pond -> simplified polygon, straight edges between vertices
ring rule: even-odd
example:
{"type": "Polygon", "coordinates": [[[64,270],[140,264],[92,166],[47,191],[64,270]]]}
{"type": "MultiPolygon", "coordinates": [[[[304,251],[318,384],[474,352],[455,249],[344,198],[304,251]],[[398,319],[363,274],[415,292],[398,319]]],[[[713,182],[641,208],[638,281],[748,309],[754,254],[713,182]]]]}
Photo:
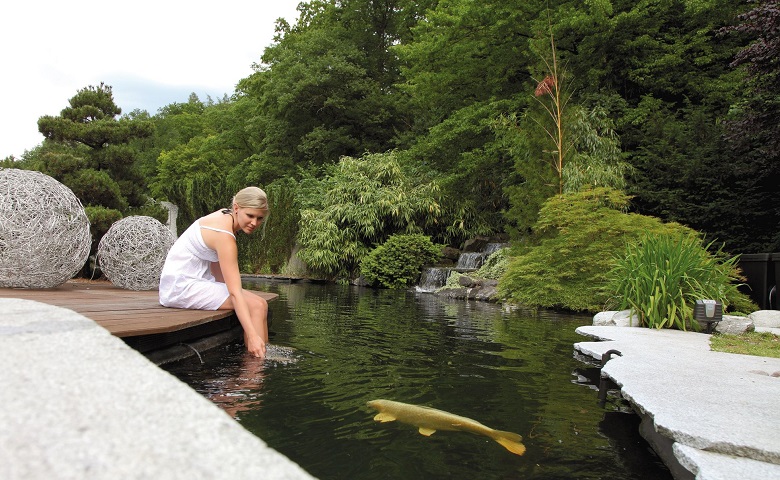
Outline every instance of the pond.
{"type": "Polygon", "coordinates": [[[525,311],[507,311],[493,303],[452,300],[410,290],[375,290],[342,285],[302,283],[254,283],[246,287],[278,293],[279,299],[271,303],[271,344],[295,348],[294,361],[258,361],[247,356],[239,341],[164,367],[231,414],[249,431],[320,479],[627,479],[672,479],[670,473],[638,433],[638,417],[615,397],[603,409],[597,405],[598,391],[583,382],[589,367],[573,358],[573,343],[585,339],[574,332],[575,327],[591,323],[591,316],[525,311]],[[429,437],[419,434],[416,427],[397,422],[379,423],[365,403],[378,398],[432,407],[476,420],[486,426],[520,434],[528,451],[521,456],[512,453],[491,439],[466,432],[439,431],[429,437]]]}

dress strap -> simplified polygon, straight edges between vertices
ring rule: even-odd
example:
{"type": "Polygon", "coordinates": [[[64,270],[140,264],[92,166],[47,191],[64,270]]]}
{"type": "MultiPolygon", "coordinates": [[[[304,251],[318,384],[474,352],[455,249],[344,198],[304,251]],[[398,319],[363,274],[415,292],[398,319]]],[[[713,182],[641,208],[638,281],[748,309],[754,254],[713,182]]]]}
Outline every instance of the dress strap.
{"type": "Polygon", "coordinates": [[[212,227],[204,226],[201,225],[200,228],[224,233],[231,235],[234,239],[236,239],[235,234],[231,232],[226,230],[212,227]]]}

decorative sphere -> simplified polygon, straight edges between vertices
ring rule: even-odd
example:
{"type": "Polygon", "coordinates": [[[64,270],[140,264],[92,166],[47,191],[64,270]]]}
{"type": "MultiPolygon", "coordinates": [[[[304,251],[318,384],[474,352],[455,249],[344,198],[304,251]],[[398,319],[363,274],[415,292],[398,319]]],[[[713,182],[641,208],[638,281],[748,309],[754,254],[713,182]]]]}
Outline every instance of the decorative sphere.
{"type": "Polygon", "coordinates": [[[13,288],[52,288],[64,283],[81,270],[88,258],[91,244],[89,221],[82,204],[70,189],[53,178],[40,172],[0,167],[0,287],[13,288]]]}
{"type": "Polygon", "coordinates": [[[160,276],[168,252],[175,240],[173,233],[164,225],[154,218],[147,216],[128,216],[114,223],[105,234],[99,243],[97,255],[97,262],[102,271],[113,284],[122,288],[133,290],[152,290],[158,288],[160,276]]]}

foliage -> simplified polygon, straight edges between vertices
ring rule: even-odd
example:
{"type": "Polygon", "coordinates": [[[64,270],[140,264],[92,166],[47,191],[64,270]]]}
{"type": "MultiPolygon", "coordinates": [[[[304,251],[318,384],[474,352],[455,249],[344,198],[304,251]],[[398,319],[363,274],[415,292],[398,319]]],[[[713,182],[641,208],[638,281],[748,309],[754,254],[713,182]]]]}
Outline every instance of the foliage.
{"type": "Polygon", "coordinates": [[[421,268],[425,265],[429,265],[435,263],[441,255],[442,246],[433,244],[430,237],[420,234],[411,235],[391,235],[387,241],[373,250],[363,258],[360,265],[363,276],[371,283],[388,288],[406,288],[416,283],[419,279],[421,268]]]}
{"type": "Polygon", "coordinates": [[[405,0],[391,0],[379,3],[368,0],[352,0],[348,2],[313,2],[301,4],[298,22],[292,27],[284,22],[276,24],[280,32],[275,43],[266,49],[255,73],[239,86],[249,99],[247,121],[254,135],[250,140],[256,147],[256,159],[268,165],[279,165],[288,170],[294,166],[335,164],[341,156],[354,156],[369,152],[383,152],[393,147],[392,136],[403,127],[407,117],[399,111],[400,98],[394,86],[399,78],[398,61],[390,46],[408,38],[410,25],[415,23],[429,2],[412,2],[405,0]]]}
{"type": "Polygon", "coordinates": [[[398,154],[400,161],[421,177],[436,179],[441,188],[442,208],[441,221],[428,232],[438,241],[456,245],[470,237],[503,231],[504,218],[501,212],[509,205],[504,189],[512,180],[512,157],[497,141],[494,129],[495,118],[515,104],[504,101],[489,101],[462,108],[418,138],[416,144],[398,154]]]}
{"type": "Polygon", "coordinates": [[[123,218],[122,213],[115,209],[111,209],[101,206],[85,206],[85,212],[89,220],[92,243],[90,253],[92,255],[96,254],[100,239],[106,233],[113,223],[123,218]]]}
{"type": "Polygon", "coordinates": [[[607,117],[607,113],[602,106],[597,105],[590,109],[578,106],[574,108],[573,119],[570,126],[570,133],[573,140],[573,149],[571,157],[563,167],[562,178],[564,192],[573,192],[584,188],[603,187],[609,187],[620,190],[625,190],[629,176],[633,171],[632,166],[623,160],[624,156],[620,148],[620,141],[614,129],[613,122],[607,117]]]}
{"type": "Polygon", "coordinates": [[[780,358],[780,337],[770,332],[749,332],[739,335],[733,335],[716,334],[710,337],[711,350],[715,351],[746,355],[780,358]]]}
{"type": "Polygon", "coordinates": [[[508,251],[508,248],[502,248],[488,255],[481,267],[471,275],[480,278],[498,280],[505,274],[508,268],[510,259],[508,251]]]}
{"type": "MultiPolygon", "coordinates": [[[[634,200],[623,208],[687,226],[725,243],[727,251],[743,253],[780,250],[778,131],[778,0],[756,2],[667,0],[649,2],[508,0],[336,1],[301,2],[297,23],[277,22],[277,35],[249,77],[238,80],[235,96],[201,102],[194,93],[186,102],[167,105],[152,116],[141,110],[122,116],[108,85],[81,89],[59,116],[41,116],[38,129],[46,136],[44,144],[23,156],[24,168],[38,169],[66,183],[77,180],[85,204],[119,207],[124,215],[147,204],[148,195],[178,204],[185,222],[216,205],[223,206],[236,187],[290,181],[289,200],[316,217],[303,217],[303,228],[322,228],[313,251],[323,273],[353,270],[370,248],[407,226],[385,222],[375,239],[358,231],[356,224],[372,222],[352,211],[321,213],[340,158],[394,151],[405,174],[415,185],[438,184],[436,219],[427,223],[418,218],[411,222],[438,242],[456,245],[472,235],[508,232],[520,238],[534,230],[546,200],[561,191],[573,193],[587,185],[624,189],[634,200]],[[549,75],[572,95],[559,123],[566,138],[555,144],[538,125],[555,123],[531,93],[549,75]],[[550,167],[551,149],[564,159],[557,170],[550,167]]],[[[282,256],[281,244],[268,262],[248,260],[242,267],[275,268],[282,256]]],[[[283,219],[285,233],[273,240],[287,238],[298,211],[283,219]]],[[[267,228],[280,219],[276,208],[267,228]]]]}
{"type": "Polygon", "coordinates": [[[46,139],[44,143],[55,144],[44,159],[43,172],[52,174],[72,189],[84,204],[107,207],[125,211],[131,206],[139,206],[147,202],[142,192],[145,182],[135,164],[135,152],[127,145],[133,140],[150,136],[153,130],[152,122],[140,119],[116,118],[122,110],[115,104],[111,87],[102,83],[98,87],[90,86],[80,90],[69,101],[69,106],[62,110],[59,116],[41,116],[37,126],[46,139]],[[53,167],[49,171],[46,166],[53,167]]]}
{"type": "Polygon", "coordinates": [[[240,235],[238,239],[239,255],[239,265],[244,273],[274,273],[281,272],[291,255],[294,246],[300,219],[300,209],[297,199],[297,187],[296,182],[288,178],[279,180],[263,188],[268,196],[269,208],[269,214],[264,221],[262,231],[249,236],[240,235]]]}
{"type": "Polygon", "coordinates": [[[100,206],[110,209],[121,211],[127,211],[128,205],[120,190],[119,186],[109,175],[106,171],[91,169],[82,169],[64,176],[64,180],[74,193],[85,205],[100,206]]]}
{"type": "Polygon", "coordinates": [[[776,200],[780,193],[780,124],[777,120],[780,114],[780,3],[776,0],[766,0],[757,3],[755,7],[739,17],[739,24],[728,30],[736,34],[749,36],[751,43],[740,50],[735,57],[732,66],[744,66],[748,75],[742,85],[743,97],[732,110],[732,114],[726,123],[726,136],[733,151],[732,156],[739,159],[738,170],[731,168],[734,188],[739,190],[739,213],[735,215],[736,223],[726,223],[722,228],[729,238],[737,238],[737,244],[747,252],[780,250],[780,231],[776,228],[780,221],[780,205],[776,200]]]}
{"type": "Polygon", "coordinates": [[[623,192],[601,187],[551,197],[543,206],[533,232],[532,242],[514,247],[508,269],[499,282],[499,294],[507,301],[533,307],[562,308],[574,311],[600,312],[611,298],[607,274],[613,266],[613,258],[625,249],[625,243],[649,233],[665,234],[690,233],[691,229],[677,224],[665,224],[656,218],[625,212],[629,199],[623,192]]]}
{"type": "Polygon", "coordinates": [[[712,243],[704,246],[697,235],[690,234],[662,235],[644,235],[643,237],[626,245],[625,253],[617,258],[615,267],[609,272],[610,290],[615,291],[617,307],[622,310],[628,308],[638,316],[642,325],[652,328],[675,328],[686,331],[688,325],[699,326],[693,320],[693,307],[697,299],[712,299],[722,301],[724,310],[728,309],[731,299],[743,294],[738,292],[736,282],[741,279],[736,266],[736,257],[725,258],[721,250],[711,253],[712,243]]]}
{"type": "Polygon", "coordinates": [[[327,276],[352,272],[369,251],[371,245],[383,243],[390,235],[397,233],[421,233],[425,227],[437,221],[440,214],[438,187],[435,183],[418,183],[403,171],[394,152],[384,154],[368,154],[360,158],[345,157],[335,166],[329,169],[329,174],[321,183],[319,209],[303,209],[298,239],[302,247],[297,256],[312,269],[327,276]]]}

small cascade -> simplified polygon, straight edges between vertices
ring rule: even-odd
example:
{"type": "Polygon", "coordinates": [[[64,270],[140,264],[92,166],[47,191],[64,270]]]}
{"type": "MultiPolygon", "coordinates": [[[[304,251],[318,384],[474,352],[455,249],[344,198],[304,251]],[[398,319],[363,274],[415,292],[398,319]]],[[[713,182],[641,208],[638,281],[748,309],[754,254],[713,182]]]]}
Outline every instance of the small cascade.
{"type": "Polygon", "coordinates": [[[464,252],[459,257],[455,269],[460,272],[476,270],[481,267],[488,255],[484,252],[464,252]]]}
{"type": "Polygon", "coordinates": [[[419,292],[433,292],[444,286],[452,269],[447,267],[430,267],[423,270],[419,285],[415,288],[419,292]]]}
{"type": "Polygon", "coordinates": [[[486,255],[486,257],[489,256],[499,250],[503,248],[505,248],[509,247],[509,243],[488,243],[485,248],[484,252],[486,255]]]}
{"type": "Polygon", "coordinates": [[[423,269],[419,285],[415,287],[417,292],[424,292],[429,293],[434,292],[445,285],[451,271],[456,271],[460,273],[471,272],[479,269],[490,255],[501,249],[510,246],[506,243],[488,243],[481,252],[465,252],[461,253],[454,267],[431,267],[423,269]]]}

